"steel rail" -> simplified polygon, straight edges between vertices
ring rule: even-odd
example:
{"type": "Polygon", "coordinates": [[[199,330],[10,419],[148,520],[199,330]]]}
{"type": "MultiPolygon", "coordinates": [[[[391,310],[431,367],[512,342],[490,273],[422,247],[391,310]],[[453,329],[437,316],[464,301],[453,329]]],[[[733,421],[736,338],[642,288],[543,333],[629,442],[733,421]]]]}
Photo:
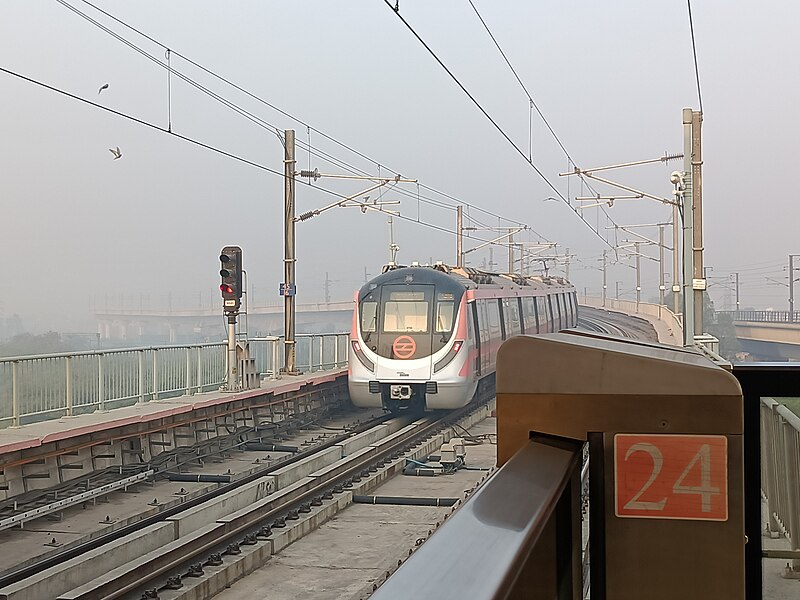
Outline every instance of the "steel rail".
{"type": "Polygon", "coordinates": [[[459,419],[484,405],[494,395],[491,389],[491,394],[458,410],[431,417],[427,424],[392,442],[373,454],[354,455],[354,460],[341,472],[308,487],[295,497],[291,497],[273,506],[265,497],[261,506],[257,506],[251,511],[232,519],[195,539],[190,533],[187,548],[182,554],[179,548],[169,554],[159,553],[149,563],[137,565],[115,581],[101,584],[100,588],[87,589],[87,594],[70,596],[74,600],[113,600],[133,591],[139,591],[152,586],[152,580],[168,574],[186,573],[193,559],[201,554],[209,554],[224,547],[237,537],[258,531],[262,526],[314,498],[327,492],[337,493],[343,491],[345,485],[352,482],[353,475],[376,465],[384,465],[409,448],[433,436],[459,419]]]}
{"type": "Polygon", "coordinates": [[[223,484],[216,488],[191,499],[161,511],[157,514],[140,520],[45,558],[20,568],[8,571],[0,575],[0,589],[28,578],[47,569],[151,525],[165,520],[185,510],[199,505],[267,475],[280,468],[290,465],[316,453],[342,442],[352,436],[365,431],[392,418],[392,415],[383,415],[339,436],[334,437],[318,445],[308,448],[265,467],[228,484],[223,484]]]}

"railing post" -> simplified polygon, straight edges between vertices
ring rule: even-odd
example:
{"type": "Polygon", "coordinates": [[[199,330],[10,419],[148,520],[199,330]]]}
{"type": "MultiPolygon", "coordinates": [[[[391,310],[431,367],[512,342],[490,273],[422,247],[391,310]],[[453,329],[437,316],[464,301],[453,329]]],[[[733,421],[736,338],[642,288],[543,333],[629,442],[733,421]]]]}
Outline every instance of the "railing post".
{"type": "Polygon", "coordinates": [[[197,360],[196,365],[197,367],[195,383],[196,383],[196,393],[202,393],[202,347],[198,345],[197,350],[197,360]]]}
{"type": "Polygon", "coordinates": [[[322,335],[319,336],[320,344],[320,350],[319,354],[320,358],[320,366],[318,370],[325,370],[324,353],[324,344],[326,336],[322,335]]]}
{"type": "Polygon", "coordinates": [[[275,340],[270,340],[272,357],[272,374],[271,378],[274,380],[279,379],[279,375],[281,366],[279,365],[280,357],[279,346],[280,338],[273,339],[275,340]]]}
{"type": "Polygon", "coordinates": [[[191,346],[187,346],[186,349],[186,395],[192,395],[191,376],[191,346]]]}
{"type": "Polygon", "coordinates": [[[339,368],[339,355],[340,335],[335,333],[334,338],[334,357],[333,355],[334,368],[339,368]]]}
{"type": "Polygon", "coordinates": [[[12,364],[12,427],[20,427],[20,421],[18,397],[18,361],[14,361],[12,364]]]}
{"type": "MultiPolygon", "coordinates": [[[[797,456],[800,451],[800,432],[786,419],[781,419],[781,424],[783,428],[783,449],[787,479],[786,484],[786,500],[788,536],[791,550],[796,551],[800,550],[800,497],[798,493],[800,489],[800,475],[798,471],[800,467],[800,461],[797,456]]],[[[800,573],[800,558],[794,558],[792,562],[792,573],[800,573]]]]}
{"type": "Polygon", "coordinates": [[[158,354],[157,350],[154,346],[152,349],[153,355],[153,379],[152,400],[158,400],[158,360],[157,358],[158,354]]]}
{"type": "Polygon", "coordinates": [[[145,350],[138,350],[138,375],[139,403],[144,403],[145,401],[144,383],[145,379],[144,360],[144,354],[145,350]]]}
{"type": "Polygon", "coordinates": [[[103,371],[104,354],[99,352],[98,357],[98,411],[105,411],[104,384],[104,369],[103,371]]]}
{"type": "Polygon", "coordinates": [[[73,416],[73,400],[72,377],[72,357],[67,355],[65,366],[65,375],[66,379],[65,384],[65,392],[66,416],[70,417],[73,416]]]}

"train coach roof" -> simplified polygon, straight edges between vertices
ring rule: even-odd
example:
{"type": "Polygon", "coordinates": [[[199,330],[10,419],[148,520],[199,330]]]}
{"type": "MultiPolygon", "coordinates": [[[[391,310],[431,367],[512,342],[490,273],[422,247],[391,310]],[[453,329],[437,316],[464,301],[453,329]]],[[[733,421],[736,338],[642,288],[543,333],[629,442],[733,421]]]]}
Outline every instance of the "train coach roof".
{"type": "Polygon", "coordinates": [[[359,291],[359,298],[380,285],[403,283],[434,284],[440,287],[462,290],[469,289],[514,287],[518,289],[545,291],[554,289],[573,290],[572,284],[564,279],[556,277],[530,276],[515,274],[492,273],[466,267],[450,267],[441,263],[430,266],[399,266],[390,264],[384,267],[383,273],[364,285],[359,291]]]}
{"type": "Polygon", "coordinates": [[[419,284],[433,284],[438,286],[462,291],[466,289],[477,286],[467,278],[457,275],[449,274],[430,267],[415,267],[400,267],[389,269],[366,284],[359,290],[359,296],[364,295],[376,287],[388,284],[414,283],[419,284]]]}

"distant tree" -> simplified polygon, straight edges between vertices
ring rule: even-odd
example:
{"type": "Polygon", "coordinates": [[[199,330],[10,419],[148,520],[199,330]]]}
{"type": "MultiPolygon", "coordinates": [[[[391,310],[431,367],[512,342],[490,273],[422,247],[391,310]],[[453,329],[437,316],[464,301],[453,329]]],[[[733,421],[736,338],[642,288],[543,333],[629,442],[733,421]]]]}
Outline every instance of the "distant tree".
{"type": "Polygon", "coordinates": [[[704,329],[710,334],[719,339],[720,347],[720,355],[727,360],[733,360],[737,352],[741,351],[741,346],[736,336],[732,315],[728,314],[718,314],[715,310],[714,302],[710,298],[707,293],[704,293],[704,329]]]}
{"type": "Polygon", "coordinates": [[[0,344],[0,356],[15,356],[56,353],[68,351],[62,341],[60,333],[54,332],[48,332],[40,335],[34,335],[26,333],[16,335],[5,342],[0,344]]]}

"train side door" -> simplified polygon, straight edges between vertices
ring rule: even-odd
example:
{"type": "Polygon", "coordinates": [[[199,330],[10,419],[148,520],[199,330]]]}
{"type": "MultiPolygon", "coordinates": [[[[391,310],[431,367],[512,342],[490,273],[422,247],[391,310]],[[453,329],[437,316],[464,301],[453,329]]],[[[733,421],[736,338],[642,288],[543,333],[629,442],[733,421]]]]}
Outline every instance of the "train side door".
{"type": "Polygon", "coordinates": [[[481,344],[481,373],[489,372],[491,344],[488,319],[487,308],[485,299],[476,300],[481,344]]]}
{"type": "Polygon", "coordinates": [[[475,355],[472,367],[476,376],[479,378],[482,372],[481,357],[481,353],[482,343],[478,318],[477,300],[467,304],[468,316],[467,320],[469,337],[475,348],[475,355]]]}

